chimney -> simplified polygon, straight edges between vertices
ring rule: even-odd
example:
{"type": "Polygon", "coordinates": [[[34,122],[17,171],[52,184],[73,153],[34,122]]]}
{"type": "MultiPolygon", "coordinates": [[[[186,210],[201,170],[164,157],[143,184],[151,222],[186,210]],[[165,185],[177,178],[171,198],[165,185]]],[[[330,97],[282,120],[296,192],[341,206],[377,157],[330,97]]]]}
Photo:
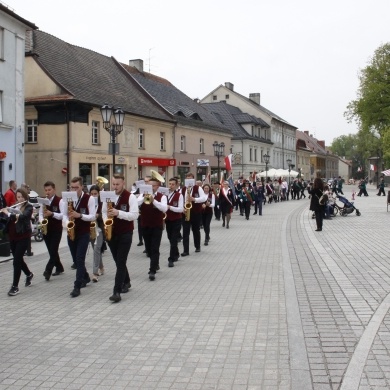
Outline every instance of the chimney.
{"type": "Polygon", "coordinates": [[[234,91],[234,85],[230,82],[225,82],[225,87],[231,90],[232,91],[234,91]]]}
{"type": "Polygon", "coordinates": [[[325,148],[325,140],[318,140],[317,142],[324,150],[325,148]]]}
{"type": "Polygon", "coordinates": [[[309,135],[309,131],[306,130],[305,129],[304,134],[309,135]]]}
{"type": "Polygon", "coordinates": [[[140,59],[129,60],[129,66],[135,67],[135,68],[141,72],[143,72],[143,61],[144,60],[140,59]]]}
{"type": "Polygon", "coordinates": [[[249,95],[249,99],[259,105],[260,105],[260,93],[250,93],[249,95]]]}

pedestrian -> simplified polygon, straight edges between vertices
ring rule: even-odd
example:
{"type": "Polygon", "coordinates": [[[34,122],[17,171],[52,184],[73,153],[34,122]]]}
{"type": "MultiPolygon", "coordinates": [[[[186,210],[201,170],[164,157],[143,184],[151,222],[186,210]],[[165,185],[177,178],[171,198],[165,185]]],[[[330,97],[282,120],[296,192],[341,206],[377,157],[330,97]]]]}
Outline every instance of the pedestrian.
{"type": "Polygon", "coordinates": [[[215,206],[215,196],[211,189],[210,185],[209,184],[205,184],[204,186],[203,184],[203,190],[207,198],[206,202],[202,204],[202,221],[205,234],[205,240],[204,245],[207,246],[210,240],[210,226],[213,214],[213,210],[215,206]]]}
{"type": "Polygon", "coordinates": [[[313,186],[310,190],[311,199],[310,204],[310,210],[315,212],[315,216],[317,228],[315,231],[322,231],[323,223],[324,206],[320,204],[320,198],[322,197],[324,188],[324,184],[321,178],[315,178],[313,186]]]}
{"type": "Polygon", "coordinates": [[[96,238],[90,241],[93,249],[93,271],[92,282],[96,283],[99,279],[99,276],[104,274],[104,269],[102,257],[102,246],[105,239],[104,234],[104,225],[102,215],[102,203],[100,200],[100,187],[97,185],[92,185],[89,190],[90,195],[94,198],[95,204],[95,214],[96,218],[95,227],[95,232],[96,238]]]}
{"type": "Polygon", "coordinates": [[[342,194],[343,195],[344,195],[343,190],[342,192],[343,182],[343,178],[342,180],[341,176],[338,177],[337,186],[337,192],[342,194]]]}
{"type": "Polygon", "coordinates": [[[357,196],[361,197],[361,195],[368,196],[369,196],[366,189],[366,183],[365,179],[361,179],[359,183],[358,189],[359,187],[359,192],[357,196]]]}
{"type": "Polygon", "coordinates": [[[385,186],[384,179],[385,178],[381,177],[378,187],[379,189],[379,193],[378,191],[377,196],[380,196],[382,194],[384,196],[385,196],[385,192],[384,188],[385,186]]]}
{"type": "Polygon", "coordinates": [[[254,194],[255,198],[255,210],[254,215],[258,214],[260,217],[262,214],[262,208],[265,197],[264,193],[264,189],[263,182],[259,181],[257,183],[256,189],[254,194]]]}
{"type": "Polygon", "coordinates": [[[226,224],[226,228],[229,229],[229,224],[231,219],[231,215],[235,204],[235,202],[233,194],[232,189],[229,188],[229,184],[228,181],[224,181],[222,190],[220,192],[219,197],[223,223],[221,227],[225,227],[226,224]]]}
{"type": "Polygon", "coordinates": [[[5,192],[4,196],[7,206],[9,207],[13,205],[17,202],[16,196],[17,184],[15,180],[11,180],[10,182],[9,180],[9,189],[5,192]]]}
{"type": "Polygon", "coordinates": [[[30,270],[23,257],[31,240],[32,231],[31,230],[31,218],[33,210],[33,206],[28,201],[28,195],[26,191],[20,188],[16,190],[16,199],[17,203],[12,208],[4,208],[0,211],[6,216],[6,221],[5,232],[8,233],[11,251],[14,259],[13,264],[14,271],[13,276],[13,282],[8,294],[10,296],[16,296],[19,292],[19,283],[22,270],[26,277],[25,286],[27,287],[31,286],[31,282],[34,275],[30,270]]]}

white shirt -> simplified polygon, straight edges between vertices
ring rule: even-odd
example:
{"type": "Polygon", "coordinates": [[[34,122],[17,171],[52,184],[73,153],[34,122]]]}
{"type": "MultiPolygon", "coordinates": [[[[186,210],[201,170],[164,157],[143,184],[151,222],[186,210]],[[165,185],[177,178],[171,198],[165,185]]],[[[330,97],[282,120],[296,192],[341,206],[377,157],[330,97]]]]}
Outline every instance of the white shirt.
{"type": "MultiPolygon", "coordinates": [[[[153,195],[153,206],[155,207],[162,212],[166,212],[168,207],[167,206],[167,197],[164,195],[163,194],[160,202],[155,199],[157,193],[156,191],[153,195]]],[[[140,194],[138,198],[137,197],[138,206],[141,206],[144,200],[144,194],[140,194]]]]}
{"type": "MultiPolygon", "coordinates": [[[[59,212],[53,212],[53,213],[52,217],[56,219],[61,220],[63,219],[63,213],[65,201],[64,203],[63,199],[60,199],[59,206],[59,212]]],[[[41,204],[39,210],[39,222],[43,222],[42,221],[45,217],[44,218],[43,213],[44,205],[41,204]]],[[[50,205],[52,201],[54,197],[54,196],[50,198],[49,197],[50,205]]]]}
{"type": "MultiPolygon", "coordinates": [[[[133,221],[137,219],[139,215],[139,212],[137,200],[136,196],[134,194],[130,194],[128,203],[129,205],[129,211],[127,212],[122,210],[118,210],[119,214],[116,218],[123,219],[129,221],[133,221]]],[[[106,221],[107,217],[107,202],[103,202],[102,209],[102,213],[103,221],[106,221]]]]}
{"type": "MultiPolygon", "coordinates": [[[[172,211],[172,212],[181,213],[183,212],[183,203],[184,203],[182,194],[180,194],[178,204],[178,206],[174,206],[168,205],[168,209],[172,211]]],[[[177,191],[173,191],[175,192],[170,192],[168,196],[168,199],[175,194],[176,194],[177,191]]]]}
{"type": "MultiPolygon", "coordinates": [[[[94,198],[90,195],[88,202],[88,214],[85,214],[81,213],[82,215],[82,220],[91,222],[96,220],[95,206],[95,202],[94,198]]],[[[68,212],[68,208],[66,202],[63,202],[64,207],[63,208],[63,220],[66,226],[69,221],[68,212]]],[[[79,202],[86,195],[83,192],[78,202],[73,202],[73,209],[76,210],[76,206],[78,206],[79,202]]]]}

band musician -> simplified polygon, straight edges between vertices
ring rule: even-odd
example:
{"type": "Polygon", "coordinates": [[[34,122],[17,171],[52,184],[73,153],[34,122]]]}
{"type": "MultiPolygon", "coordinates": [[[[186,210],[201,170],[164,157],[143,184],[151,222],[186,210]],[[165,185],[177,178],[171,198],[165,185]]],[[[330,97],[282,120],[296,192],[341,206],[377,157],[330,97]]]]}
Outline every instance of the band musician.
{"type": "MultiPolygon", "coordinates": [[[[190,202],[192,206],[190,210],[190,217],[187,222],[185,216],[186,209],[183,210],[184,215],[182,220],[183,226],[183,252],[181,256],[189,256],[189,244],[190,232],[192,228],[195,252],[200,252],[201,248],[201,237],[200,230],[202,215],[202,204],[208,200],[201,186],[195,185],[190,188],[183,187],[183,191],[182,192],[184,200],[185,205],[190,202]]],[[[187,179],[194,179],[194,175],[189,172],[185,175],[187,179]]]]}
{"type": "Polygon", "coordinates": [[[176,191],[178,184],[177,178],[171,178],[169,181],[169,189],[167,209],[167,216],[165,222],[166,226],[167,234],[170,244],[170,252],[168,260],[168,266],[173,267],[175,262],[179,259],[178,240],[179,239],[182,221],[183,203],[183,197],[180,192],[176,191]]]}
{"type": "Polygon", "coordinates": [[[131,246],[134,227],[134,222],[138,217],[139,213],[137,199],[134,194],[131,194],[125,187],[124,175],[114,174],[112,181],[112,188],[118,197],[117,201],[113,207],[108,207],[107,202],[103,202],[102,211],[104,221],[106,224],[108,218],[113,219],[111,239],[109,238],[106,230],[106,239],[116,265],[116,272],[113,295],[109,297],[109,300],[115,303],[121,301],[121,293],[127,293],[131,286],[130,281],[130,277],[126,263],[131,246]]]}
{"type": "Polygon", "coordinates": [[[228,230],[231,217],[231,214],[233,210],[235,203],[233,194],[232,189],[229,188],[229,184],[227,180],[223,182],[223,187],[219,195],[220,207],[222,215],[223,222],[222,227],[225,227],[225,223],[228,230]]]}
{"type": "Polygon", "coordinates": [[[58,252],[63,230],[62,222],[63,218],[64,203],[62,199],[56,195],[56,190],[54,182],[50,181],[44,182],[44,189],[46,197],[50,202],[50,205],[41,205],[39,212],[39,221],[42,225],[42,220],[46,220],[46,232],[43,236],[49,255],[49,259],[44,271],[43,275],[48,282],[50,279],[51,275],[56,276],[61,274],[64,272],[64,268],[61,262],[58,252]],[[52,273],[54,266],[56,271],[52,273]]]}
{"type": "Polygon", "coordinates": [[[159,268],[159,260],[160,252],[159,252],[164,225],[164,219],[167,208],[167,200],[166,196],[157,191],[161,183],[165,179],[157,172],[152,170],[152,176],[148,183],[153,186],[152,187],[153,194],[148,195],[148,201],[144,194],[141,194],[138,199],[138,204],[140,205],[141,217],[141,225],[145,246],[146,252],[150,258],[149,280],[154,281],[156,273],[159,268]]]}
{"type": "Polygon", "coordinates": [[[87,286],[86,285],[91,281],[85,265],[85,259],[90,239],[90,226],[92,221],[95,221],[95,202],[93,197],[83,192],[83,181],[82,177],[74,177],[71,181],[70,190],[76,192],[78,198],[77,202],[73,201],[68,203],[68,207],[65,206],[63,211],[65,223],[69,226],[69,222],[74,222],[74,232],[72,233],[68,231],[68,245],[72,256],[73,262],[76,266],[76,278],[73,291],[70,293],[71,297],[78,297],[80,294],[80,289],[87,286]],[[73,240],[71,234],[73,234],[73,240]]]}

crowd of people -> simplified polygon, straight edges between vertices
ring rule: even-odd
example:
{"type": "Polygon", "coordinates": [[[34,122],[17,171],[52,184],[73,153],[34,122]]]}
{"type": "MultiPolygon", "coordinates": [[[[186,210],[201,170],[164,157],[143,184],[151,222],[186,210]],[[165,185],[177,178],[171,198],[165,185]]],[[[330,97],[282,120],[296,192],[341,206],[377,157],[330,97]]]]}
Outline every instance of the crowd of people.
{"type": "MultiPolygon", "coordinates": [[[[75,271],[75,279],[70,296],[74,298],[81,294],[81,289],[91,282],[98,282],[100,276],[104,275],[103,254],[108,246],[116,266],[113,290],[110,301],[119,302],[132,285],[127,265],[135,223],[138,227],[138,246],[145,246],[144,252],[149,259],[148,279],[153,282],[160,267],[160,244],[165,229],[169,243],[168,267],[172,268],[179,259],[190,255],[191,231],[195,253],[201,252],[201,229],[205,230],[203,246],[208,246],[211,239],[211,220],[223,221],[221,226],[229,230],[233,209],[247,220],[253,215],[263,216],[263,205],[306,198],[306,190],[310,200],[310,207],[316,220],[316,231],[322,231],[324,218],[330,218],[332,214],[330,196],[343,194],[341,178],[334,179],[330,187],[319,178],[308,184],[301,178],[295,178],[289,183],[283,178],[251,180],[241,178],[233,182],[231,178],[221,183],[212,184],[195,181],[193,173],[187,173],[186,178],[191,185],[183,186],[179,177],[171,177],[167,184],[168,192],[159,191],[163,180],[152,175],[144,177],[144,182],[153,188],[150,194],[141,193],[135,185],[130,191],[126,189],[123,175],[114,175],[110,184],[115,195],[113,199],[101,200],[101,186],[92,184],[86,192],[82,177],[76,177],[71,180],[69,190],[76,195],[72,200],[64,199],[57,195],[55,183],[51,181],[44,183],[43,190],[48,203],[39,208],[39,222],[45,225],[44,239],[49,258],[42,276],[47,281],[64,273],[64,268],[58,252],[64,229],[66,227],[68,247],[73,261],[72,267],[75,271]],[[91,243],[93,250],[92,275],[88,273],[85,262],[88,248],[91,243]],[[179,251],[179,242],[183,244],[183,252],[179,251]]],[[[8,294],[12,296],[19,294],[19,283],[22,271],[26,275],[25,285],[29,287],[34,276],[24,260],[24,256],[31,254],[31,220],[34,210],[29,202],[28,185],[18,189],[15,181],[11,181],[9,190],[0,197],[0,209],[4,230],[8,234],[14,261],[14,278],[8,294]]],[[[366,192],[364,182],[359,184],[360,192],[366,192]]],[[[380,186],[378,195],[384,192],[380,186]]]]}

